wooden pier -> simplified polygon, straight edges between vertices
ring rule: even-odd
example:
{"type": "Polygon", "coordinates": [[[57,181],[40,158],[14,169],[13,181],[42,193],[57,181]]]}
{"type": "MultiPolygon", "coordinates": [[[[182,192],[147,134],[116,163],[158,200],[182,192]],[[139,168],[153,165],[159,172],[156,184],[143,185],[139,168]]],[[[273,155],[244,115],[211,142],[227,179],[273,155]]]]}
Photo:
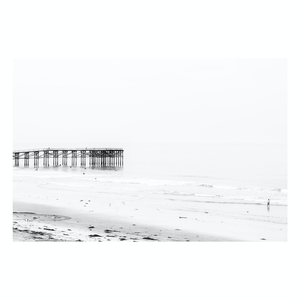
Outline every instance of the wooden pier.
{"type": "Polygon", "coordinates": [[[29,167],[29,160],[33,158],[34,167],[38,168],[40,163],[40,159],[43,159],[43,167],[50,167],[50,161],[52,161],[52,165],[55,167],[68,165],[68,158],[71,158],[71,166],[75,168],[78,164],[78,160],[80,160],[80,167],[86,167],[88,162],[89,167],[95,168],[112,169],[118,168],[122,168],[124,163],[124,150],[117,148],[78,148],[74,149],[60,148],[42,148],[44,149],[21,150],[13,151],[13,159],[16,167],[20,167],[20,159],[24,159],[24,167],[29,167]]]}

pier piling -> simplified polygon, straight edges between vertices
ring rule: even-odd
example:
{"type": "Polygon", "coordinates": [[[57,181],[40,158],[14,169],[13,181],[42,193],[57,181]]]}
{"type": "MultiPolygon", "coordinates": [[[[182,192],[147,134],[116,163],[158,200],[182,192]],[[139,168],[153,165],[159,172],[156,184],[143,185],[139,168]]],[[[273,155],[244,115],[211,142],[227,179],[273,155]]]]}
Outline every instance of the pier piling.
{"type": "Polygon", "coordinates": [[[15,166],[18,167],[19,167],[19,153],[15,153],[14,157],[15,159],[15,166]]]}
{"type": "Polygon", "coordinates": [[[67,166],[68,152],[68,150],[63,150],[62,155],[62,164],[63,166],[67,166]]]}
{"type": "Polygon", "coordinates": [[[39,167],[39,151],[34,151],[34,167],[37,168],[39,167]]]}
{"type": "Polygon", "coordinates": [[[25,152],[24,155],[24,167],[29,167],[29,152],[25,152]]]}
{"type": "Polygon", "coordinates": [[[81,167],[85,167],[86,165],[86,150],[82,150],[80,151],[81,155],[81,167]]]}
{"type": "Polygon", "coordinates": [[[72,150],[72,166],[75,167],[77,166],[77,151],[76,150],[72,150]]]}
{"type": "Polygon", "coordinates": [[[45,167],[49,167],[49,150],[45,150],[44,152],[43,165],[45,167]]]}
{"type": "Polygon", "coordinates": [[[54,167],[59,167],[59,157],[62,156],[62,165],[67,167],[68,163],[68,158],[71,157],[71,165],[75,167],[77,166],[77,159],[79,156],[81,160],[80,167],[85,167],[87,163],[87,155],[89,160],[89,166],[93,168],[114,169],[123,167],[123,156],[124,150],[122,149],[93,148],[89,149],[88,148],[70,149],[57,149],[59,148],[52,149],[49,148],[45,149],[38,149],[32,150],[14,151],[13,154],[14,166],[19,167],[20,163],[20,159],[24,159],[24,167],[29,167],[29,163],[31,158],[33,158],[34,162],[33,164],[35,168],[39,168],[39,161],[42,157],[44,167],[49,167],[50,163],[49,159],[51,156],[51,161],[54,167]]]}
{"type": "Polygon", "coordinates": [[[58,159],[59,155],[58,150],[53,150],[53,166],[57,167],[58,165],[58,159]]]}

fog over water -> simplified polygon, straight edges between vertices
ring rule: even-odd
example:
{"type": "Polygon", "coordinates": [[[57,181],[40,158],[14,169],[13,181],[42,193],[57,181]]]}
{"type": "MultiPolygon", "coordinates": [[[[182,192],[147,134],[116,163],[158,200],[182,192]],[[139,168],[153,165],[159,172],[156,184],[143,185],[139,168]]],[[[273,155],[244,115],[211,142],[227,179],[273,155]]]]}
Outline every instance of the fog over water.
{"type": "MultiPolygon", "coordinates": [[[[14,149],[95,147],[100,148],[116,147],[124,149],[124,169],[119,172],[102,171],[117,183],[121,175],[129,185],[135,181],[143,186],[151,181],[154,189],[164,185],[165,179],[173,188],[166,193],[187,193],[236,197],[237,189],[251,188],[247,196],[253,196],[258,201],[263,201],[270,196],[286,202],[287,176],[287,110],[286,59],[273,59],[183,60],[179,59],[159,60],[73,60],[14,60],[14,149]],[[222,186],[222,190],[212,190],[202,185],[222,186]],[[265,189],[260,195],[256,194],[259,188],[265,189]]],[[[79,171],[79,167],[63,174],[79,171]]],[[[101,172],[89,168],[87,172],[101,172]]],[[[55,171],[68,169],[59,168],[55,171]]],[[[238,195],[243,199],[244,195],[238,195]]]]}

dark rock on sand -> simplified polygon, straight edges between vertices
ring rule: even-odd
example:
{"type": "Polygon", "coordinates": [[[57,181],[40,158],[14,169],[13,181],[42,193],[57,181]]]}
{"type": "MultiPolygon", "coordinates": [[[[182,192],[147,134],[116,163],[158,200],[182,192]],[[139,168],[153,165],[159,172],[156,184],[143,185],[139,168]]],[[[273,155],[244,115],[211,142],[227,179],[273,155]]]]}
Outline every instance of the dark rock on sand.
{"type": "Polygon", "coordinates": [[[100,237],[102,236],[97,234],[93,234],[88,236],[91,238],[94,237],[100,237]]]}
{"type": "Polygon", "coordinates": [[[150,240],[158,240],[156,239],[149,237],[143,237],[143,239],[150,240]]]}

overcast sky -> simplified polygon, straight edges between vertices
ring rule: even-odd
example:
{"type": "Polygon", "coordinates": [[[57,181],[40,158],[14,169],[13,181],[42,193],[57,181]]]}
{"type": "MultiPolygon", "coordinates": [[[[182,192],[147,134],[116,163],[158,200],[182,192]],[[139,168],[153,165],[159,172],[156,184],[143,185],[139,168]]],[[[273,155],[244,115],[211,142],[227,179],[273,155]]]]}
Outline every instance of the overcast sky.
{"type": "Polygon", "coordinates": [[[115,147],[123,147],[124,144],[146,142],[152,143],[171,142],[186,143],[190,142],[205,143],[287,143],[287,79],[286,60],[143,60],[106,60],[14,60],[13,94],[14,149],[41,147],[115,147]]]}

